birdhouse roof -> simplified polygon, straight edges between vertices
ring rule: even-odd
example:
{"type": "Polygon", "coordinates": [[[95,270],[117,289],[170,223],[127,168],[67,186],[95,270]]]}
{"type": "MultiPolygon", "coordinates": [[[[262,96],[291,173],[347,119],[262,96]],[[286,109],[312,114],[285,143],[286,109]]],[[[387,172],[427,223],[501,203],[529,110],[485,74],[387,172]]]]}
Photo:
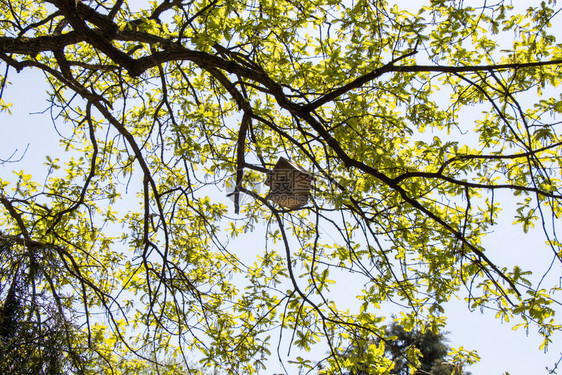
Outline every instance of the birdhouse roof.
{"type": "Polygon", "coordinates": [[[273,171],[277,170],[278,169],[293,169],[303,174],[312,179],[312,175],[306,170],[294,162],[283,157],[280,157],[273,169],[273,171]]]}

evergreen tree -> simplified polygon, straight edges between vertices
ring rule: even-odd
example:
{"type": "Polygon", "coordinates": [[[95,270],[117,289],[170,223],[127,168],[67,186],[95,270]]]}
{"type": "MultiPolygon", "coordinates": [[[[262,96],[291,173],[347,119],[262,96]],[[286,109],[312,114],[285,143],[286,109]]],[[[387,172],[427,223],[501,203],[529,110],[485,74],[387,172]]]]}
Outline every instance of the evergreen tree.
{"type": "Polygon", "coordinates": [[[42,278],[40,263],[25,264],[25,259],[14,257],[16,244],[12,243],[5,237],[0,236],[0,293],[1,297],[0,312],[0,369],[4,370],[4,374],[33,375],[51,375],[80,374],[84,373],[87,362],[75,339],[77,328],[67,319],[67,307],[62,296],[57,296],[57,300],[37,288],[42,278]]]}
{"type": "MultiPolygon", "coordinates": [[[[419,329],[407,330],[394,321],[386,330],[384,344],[384,356],[393,363],[392,369],[389,369],[388,374],[403,375],[421,375],[425,374],[438,375],[458,375],[469,374],[462,371],[462,366],[447,362],[446,358],[450,348],[446,343],[447,339],[442,333],[435,333],[429,330],[423,331],[419,329]]],[[[378,339],[355,340],[355,344],[345,352],[344,357],[357,357],[352,361],[354,369],[348,372],[349,375],[368,375],[374,373],[372,369],[373,361],[365,360],[368,349],[372,344],[379,346],[382,340],[378,339]]]]}

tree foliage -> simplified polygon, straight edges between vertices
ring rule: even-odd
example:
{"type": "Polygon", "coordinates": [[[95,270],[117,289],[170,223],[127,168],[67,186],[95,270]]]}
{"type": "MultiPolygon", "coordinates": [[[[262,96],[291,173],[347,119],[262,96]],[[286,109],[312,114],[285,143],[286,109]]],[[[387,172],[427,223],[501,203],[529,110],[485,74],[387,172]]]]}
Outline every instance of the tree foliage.
{"type": "Polygon", "coordinates": [[[423,332],[419,330],[415,329],[411,331],[407,331],[397,324],[392,324],[386,331],[387,337],[391,337],[394,339],[386,343],[385,348],[388,356],[396,363],[390,373],[394,374],[407,375],[411,373],[416,374],[430,373],[436,375],[441,374],[460,375],[462,370],[455,368],[454,364],[449,364],[445,362],[449,349],[443,334],[430,331],[423,332]],[[419,351],[419,366],[415,366],[412,372],[407,363],[404,359],[402,354],[410,347],[413,347],[419,351]]]}
{"type": "MultiPolygon", "coordinates": [[[[295,367],[304,372],[345,373],[347,361],[339,355],[357,337],[378,337],[380,344],[369,347],[370,374],[384,373],[390,366],[383,344],[388,341],[384,307],[399,306],[401,327],[439,331],[445,324],[444,304],[453,296],[466,294],[471,309],[492,308],[500,319],[540,331],[546,346],[562,327],[555,314],[559,299],[561,180],[560,95],[553,89],[559,86],[562,51],[555,37],[561,9],[551,0],[521,10],[506,2],[431,0],[407,11],[385,0],[334,1],[157,0],[149,3],[118,0],[8,0],[0,1],[1,109],[10,111],[9,82],[12,73],[42,70],[49,85],[49,110],[56,125],[66,130],[59,140],[68,154],[52,155],[32,168],[43,167],[48,177],[35,177],[23,169],[0,180],[0,239],[12,248],[2,253],[2,272],[3,312],[10,307],[10,286],[20,283],[31,301],[43,298],[49,308],[35,310],[35,325],[62,311],[64,351],[75,352],[84,359],[75,371],[98,373],[256,373],[279,362],[288,373],[295,367]],[[481,242],[499,219],[504,198],[513,195],[517,205],[513,222],[526,232],[536,226],[543,231],[552,262],[548,277],[535,279],[524,264],[509,267],[481,242]],[[281,155],[315,175],[313,197],[305,207],[292,210],[277,205],[258,187],[281,155]],[[320,362],[314,352],[327,349],[330,354],[320,362]],[[347,293],[332,292],[343,285],[347,293]]],[[[472,353],[455,348],[452,361],[467,363],[476,360],[472,353]]],[[[400,354],[414,367],[419,363],[415,349],[400,354]]]]}
{"type": "Polygon", "coordinates": [[[42,283],[52,284],[57,267],[45,272],[39,272],[41,262],[33,254],[29,255],[30,263],[14,262],[11,255],[15,243],[10,242],[9,237],[2,236],[0,243],[0,261],[2,275],[0,290],[4,298],[0,311],[0,368],[9,374],[36,375],[46,374],[53,375],[72,373],[85,374],[83,362],[88,360],[83,356],[88,353],[78,341],[79,330],[69,318],[69,298],[60,295],[58,289],[52,296],[40,290],[42,283]]]}
{"type": "MultiPolygon", "coordinates": [[[[467,374],[462,371],[462,366],[446,362],[446,357],[450,349],[446,342],[445,334],[415,329],[408,331],[395,322],[386,328],[385,335],[386,339],[383,344],[386,358],[392,361],[393,365],[387,374],[410,375],[408,374],[456,375],[467,374]],[[409,350],[418,352],[419,363],[415,364],[409,363],[403,354],[409,350]]],[[[349,349],[342,355],[349,363],[352,370],[347,374],[352,375],[367,375],[371,366],[368,356],[370,345],[380,346],[382,340],[378,338],[357,338],[349,349]]]]}

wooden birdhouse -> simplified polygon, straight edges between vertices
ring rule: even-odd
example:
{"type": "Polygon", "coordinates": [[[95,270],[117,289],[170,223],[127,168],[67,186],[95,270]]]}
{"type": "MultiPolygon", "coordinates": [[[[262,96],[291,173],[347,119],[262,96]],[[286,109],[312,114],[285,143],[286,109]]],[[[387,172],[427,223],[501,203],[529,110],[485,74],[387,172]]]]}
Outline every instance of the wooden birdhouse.
{"type": "Polygon", "coordinates": [[[266,198],[282,206],[292,209],[296,209],[305,205],[308,201],[310,197],[310,193],[313,176],[307,171],[295,163],[282,157],[280,157],[264,184],[270,187],[270,191],[266,198]]]}

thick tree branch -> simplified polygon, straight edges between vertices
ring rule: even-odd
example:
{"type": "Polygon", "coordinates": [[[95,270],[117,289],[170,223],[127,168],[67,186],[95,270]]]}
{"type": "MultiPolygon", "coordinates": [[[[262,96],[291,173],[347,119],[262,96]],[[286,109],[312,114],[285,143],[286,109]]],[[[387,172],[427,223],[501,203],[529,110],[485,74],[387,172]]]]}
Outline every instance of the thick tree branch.
{"type": "Polygon", "coordinates": [[[0,36],[0,52],[7,54],[18,54],[34,56],[42,52],[59,50],[62,47],[72,45],[78,43],[84,39],[80,34],[74,31],[72,31],[64,34],[48,36],[42,36],[30,38],[26,37],[16,38],[0,36]]]}
{"type": "Polygon", "coordinates": [[[346,93],[362,86],[366,83],[372,81],[388,72],[396,71],[395,69],[397,68],[394,64],[400,61],[416,54],[418,51],[413,51],[397,58],[386,64],[384,66],[364,75],[341,87],[315,100],[311,103],[303,106],[302,111],[311,112],[325,104],[330,102],[338,98],[346,93]]]}
{"type": "Polygon", "coordinates": [[[459,186],[488,190],[507,189],[515,191],[520,191],[531,192],[546,197],[561,199],[562,195],[556,194],[533,187],[529,187],[512,184],[483,184],[460,180],[444,175],[438,172],[425,172],[413,171],[404,173],[392,179],[394,183],[398,184],[408,179],[414,178],[437,179],[443,180],[459,186]]]}

